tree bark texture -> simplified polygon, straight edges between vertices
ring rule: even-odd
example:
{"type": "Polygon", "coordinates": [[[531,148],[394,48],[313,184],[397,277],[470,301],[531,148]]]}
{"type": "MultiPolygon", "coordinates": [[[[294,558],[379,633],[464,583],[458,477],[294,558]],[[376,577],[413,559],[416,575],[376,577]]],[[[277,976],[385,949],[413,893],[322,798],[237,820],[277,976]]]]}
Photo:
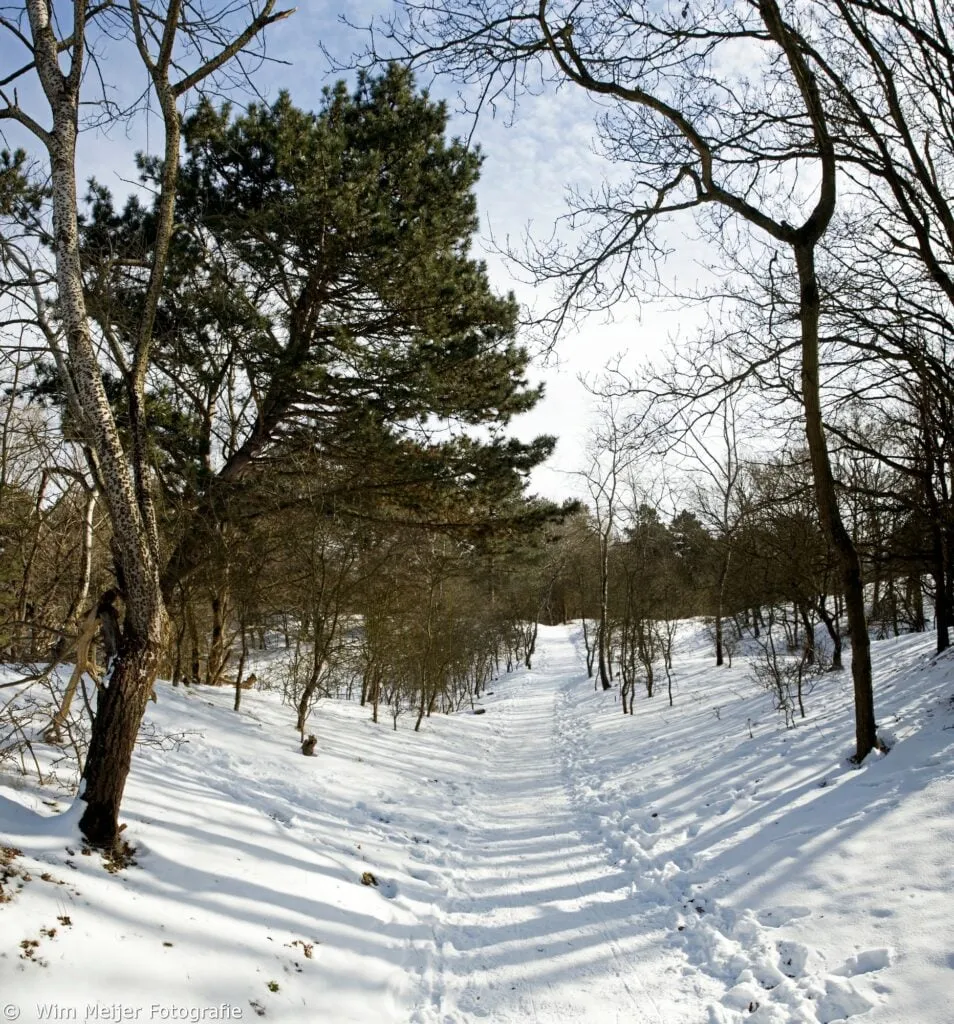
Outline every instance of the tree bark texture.
{"type": "Polygon", "coordinates": [[[133,634],[127,633],[107,685],[100,689],[83,779],[84,785],[82,795],[87,807],[80,821],[80,829],[92,845],[108,848],[114,845],[118,837],[118,815],[139,729],[158,669],[161,647],[150,638],[140,639],[133,634]]]}
{"type": "Polygon", "coordinates": [[[852,650],[852,671],[855,711],[856,748],[855,759],[860,762],[877,744],[870,651],[863,579],[859,554],[841,516],[824,430],[820,393],[819,350],[819,325],[821,305],[814,258],[814,246],[795,246],[795,254],[799,280],[802,357],[801,385],[805,416],[805,427],[812,469],[817,505],[821,524],[836,554],[840,570],[852,650]]]}

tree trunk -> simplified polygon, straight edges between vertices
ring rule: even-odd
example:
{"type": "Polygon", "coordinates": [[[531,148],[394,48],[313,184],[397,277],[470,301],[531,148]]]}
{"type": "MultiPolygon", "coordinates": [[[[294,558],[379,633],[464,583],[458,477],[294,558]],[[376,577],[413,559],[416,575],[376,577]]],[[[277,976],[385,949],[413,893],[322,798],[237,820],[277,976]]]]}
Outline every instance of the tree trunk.
{"type": "Polygon", "coordinates": [[[815,665],[816,651],[814,627],[810,617],[808,608],[805,603],[800,602],[796,604],[797,613],[800,615],[805,631],[805,638],[803,650],[804,661],[808,665],[815,665]]]}
{"type": "Polygon", "coordinates": [[[187,617],[190,645],[190,684],[197,687],[201,681],[201,653],[198,630],[194,610],[190,601],[186,607],[185,613],[187,617]]]}
{"type": "Polygon", "coordinates": [[[240,658],[236,672],[235,681],[235,690],[233,710],[237,712],[240,710],[243,679],[244,671],[248,656],[247,630],[244,620],[240,622],[241,642],[240,658]]]}
{"type": "MultiPolygon", "coordinates": [[[[181,612],[175,621],[175,654],[173,667],[172,682],[173,687],[178,687],[183,681],[182,663],[188,622],[188,616],[184,595],[181,612]]],[[[184,685],[189,685],[186,679],[184,685]]]]}
{"type": "Polygon", "coordinates": [[[724,663],[724,640],[723,633],[724,599],[725,589],[731,561],[731,550],[727,550],[720,569],[718,583],[715,619],[716,649],[716,665],[721,667],[724,663]]]}
{"type": "MultiPolygon", "coordinates": [[[[45,525],[43,509],[46,488],[49,477],[45,470],[41,474],[40,483],[36,493],[34,513],[37,520],[29,552],[22,572],[20,588],[17,603],[17,620],[23,626],[32,618],[31,609],[30,592],[32,588],[32,575],[37,553],[40,549],[45,525]]],[[[36,654],[36,634],[31,629],[28,638],[26,632],[21,636],[17,652],[17,657],[24,660],[31,660],[36,654]]]]}
{"type": "MultiPolygon", "coordinates": [[[[308,678],[304,686],[297,705],[297,716],[296,723],[303,742],[305,735],[305,727],[313,696],[317,691],[322,680],[322,670],[325,664],[322,652],[319,648],[316,639],[312,650],[312,661],[308,678]]],[[[318,627],[316,623],[316,638],[318,627]]]]}
{"type": "Polygon", "coordinates": [[[427,686],[425,677],[421,683],[420,699],[417,717],[414,728],[415,733],[419,731],[427,708],[427,686]]]}
{"type": "Polygon", "coordinates": [[[608,630],[608,557],[609,539],[608,530],[600,534],[600,617],[597,632],[598,664],[599,678],[603,691],[610,690],[612,686],[607,662],[608,630]]]}
{"type": "Polygon", "coordinates": [[[812,246],[794,246],[799,279],[802,356],[802,395],[805,412],[805,426],[820,522],[835,552],[840,569],[852,651],[852,671],[855,713],[856,745],[855,760],[860,763],[877,744],[870,650],[861,565],[858,552],[842,520],[824,431],[820,394],[819,351],[819,324],[821,305],[812,246]]]}
{"type": "Polygon", "coordinates": [[[75,693],[84,673],[93,671],[90,649],[99,625],[98,609],[95,605],[84,618],[77,638],[74,659],[74,667],[62,698],[60,706],[52,721],[51,725],[45,734],[46,741],[52,743],[61,743],[62,729],[66,723],[75,693]]]}
{"type": "Polygon", "coordinates": [[[525,639],[524,656],[524,662],[527,670],[531,670],[532,666],[532,658],[535,652],[536,641],[538,634],[538,622],[535,618],[531,623],[526,626],[524,632],[525,639]]]}
{"type": "Polygon", "coordinates": [[[93,528],[96,504],[96,493],[93,489],[89,489],[86,494],[80,556],[80,575],[77,591],[71,603],[64,621],[68,628],[80,608],[86,604],[89,594],[92,571],[93,528]]]}
{"type": "Polygon", "coordinates": [[[230,653],[226,648],[225,625],[228,603],[228,591],[224,589],[212,592],[210,602],[212,614],[212,625],[206,667],[206,684],[212,686],[218,685],[229,661],[230,653]]]}
{"type": "Polygon", "coordinates": [[[926,627],[922,587],[919,572],[913,572],[906,578],[906,605],[909,610],[910,626],[913,632],[924,632],[926,627]]]}
{"type": "Polygon", "coordinates": [[[816,610],[825,626],[833,645],[832,661],[831,666],[832,670],[839,670],[843,669],[842,654],[842,640],[837,622],[828,612],[823,594],[815,605],[816,610]]]}
{"type": "Polygon", "coordinates": [[[878,639],[884,639],[886,635],[883,628],[882,586],[881,574],[876,562],[871,583],[872,591],[872,600],[871,604],[872,612],[872,621],[879,624],[878,639]]]}
{"type": "Polygon", "coordinates": [[[100,689],[83,778],[84,783],[82,796],[87,806],[78,825],[92,846],[111,848],[119,835],[118,818],[123,794],[139,729],[158,669],[160,646],[153,637],[140,638],[127,633],[107,685],[100,689]]]}
{"type": "Polygon", "coordinates": [[[79,826],[91,843],[110,847],[117,839],[119,807],[139,726],[158,670],[165,626],[156,555],[158,544],[148,491],[137,490],[108,399],[87,318],[78,236],[75,152],[80,75],[78,64],[66,79],[59,70],[57,46],[46,5],[31,1],[29,11],[37,70],[53,114],[53,129],[46,142],[50,157],[58,313],[69,350],[69,366],[60,372],[78,428],[95,458],[113,531],[113,552],[126,606],[123,643],[106,688],[100,694],[84,771],[86,808],[79,826]]]}
{"type": "Polygon", "coordinates": [[[594,673],[594,667],[595,645],[590,642],[591,638],[591,633],[587,626],[587,621],[584,608],[584,614],[581,619],[582,627],[582,633],[585,647],[587,678],[592,678],[594,673]]]}
{"type": "Polygon", "coordinates": [[[117,839],[119,806],[139,726],[158,671],[167,622],[160,577],[160,543],[149,469],[149,438],[143,411],[151,341],[174,223],[181,120],[175,103],[179,92],[196,85],[233,58],[262,29],[289,12],[273,13],[274,0],[268,0],[246,28],[172,88],[168,76],[178,30],[193,31],[180,5],[171,5],[143,30],[140,5],[130,5],[136,40],[162,113],[165,134],[162,180],[157,202],[148,286],[135,328],[130,361],[123,374],[129,427],[127,451],[113,414],[88,316],[78,229],[76,154],[81,89],[89,63],[86,35],[88,4],[73,4],[73,31],[68,43],[56,38],[53,3],[48,0],[26,0],[32,63],[52,116],[46,128],[9,105],[47,149],[52,213],[51,245],[55,263],[55,309],[67,353],[51,338],[51,351],[72,419],[109,515],[117,580],[125,605],[123,636],[106,687],[100,691],[84,773],[86,809],[79,826],[92,844],[109,846],[117,839]],[[162,37],[158,58],[147,56],[148,42],[162,37]]]}
{"type": "MultiPolygon", "coordinates": [[[[940,653],[947,649],[950,643],[949,629],[951,617],[951,610],[948,600],[946,538],[941,523],[941,509],[932,484],[933,461],[925,474],[924,493],[930,513],[929,517],[931,537],[930,571],[934,582],[935,598],[935,608],[936,652],[940,653]]],[[[925,442],[925,449],[930,457],[930,450],[925,442]]]]}

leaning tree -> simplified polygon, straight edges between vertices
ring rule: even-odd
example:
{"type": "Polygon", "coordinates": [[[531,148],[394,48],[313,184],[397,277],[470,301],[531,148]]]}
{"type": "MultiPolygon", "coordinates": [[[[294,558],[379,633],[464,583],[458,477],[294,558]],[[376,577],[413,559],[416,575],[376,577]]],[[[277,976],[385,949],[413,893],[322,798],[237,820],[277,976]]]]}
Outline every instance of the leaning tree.
{"type": "Polygon", "coordinates": [[[166,615],[160,588],[161,562],[160,539],[148,461],[149,428],[144,409],[155,322],[174,228],[174,205],[179,162],[181,109],[188,95],[235,63],[268,26],[291,12],[276,10],[275,0],[249,3],[247,21],[240,25],[234,5],[204,4],[196,7],[174,0],[160,8],[144,9],[137,0],[122,4],[77,1],[61,12],[50,0],[27,0],[19,16],[8,14],[1,21],[10,43],[22,46],[22,65],[4,76],[0,98],[0,118],[28,137],[48,175],[50,217],[41,227],[53,257],[48,290],[38,294],[46,280],[40,273],[23,274],[32,256],[44,256],[25,247],[3,253],[24,278],[25,299],[36,298],[35,314],[53,355],[75,429],[82,441],[112,526],[113,555],[126,607],[119,655],[98,704],[84,776],[82,829],[90,841],[106,845],[116,838],[118,811],[134,744],[164,646],[166,615]],[[136,58],[148,76],[149,90],[161,116],[165,159],[156,208],[155,241],[149,257],[138,265],[145,291],[128,357],[123,367],[129,430],[121,433],[104,384],[98,338],[87,308],[78,222],[77,151],[81,128],[99,126],[127,115],[104,84],[106,62],[136,58]]]}

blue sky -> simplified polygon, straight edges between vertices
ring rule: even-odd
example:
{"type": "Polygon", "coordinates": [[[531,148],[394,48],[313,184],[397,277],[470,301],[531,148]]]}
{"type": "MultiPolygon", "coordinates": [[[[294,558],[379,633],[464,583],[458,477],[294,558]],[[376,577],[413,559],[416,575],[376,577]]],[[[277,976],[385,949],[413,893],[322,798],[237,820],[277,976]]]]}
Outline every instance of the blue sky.
{"type": "MultiPolygon", "coordinates": [[[[526,234],[545,241],[565,208],[567,187],[596,187],[612,169],[596,150],[594,124],[597,109],[592,100],[577,89],[562,89],[558,93],[524,97],[511,121],[509,110],[481,115],[475,126],[470,116],[457,116],[451,126],[455,133],[472,138],[481,146],[485,160],[478,190],[481,230],[476,248],[487,261],[494,283],[502,290],[513,290],[529,308],[542,311],[552,305],[553,293],[524,283],[525,273],[495,254],[493,242],[519,245],[526,234]]],[[[546,399],[513,427],[525,439],[543,432],[559,436],[557,453],[548,465],[536,471],[532,488],[553,498],[585,493],[573,475],[585,463],[585,438],[593,418],[593,400],[578,380],[580,375],[595,375],[620,354],[628,366],[661,351],[669,341],[692,331],[699,320],[698,313],[668,311],[648,304],[616,308],[612,322],[595,315],[564,335],[547,360],[536,363],[535,376],[546,384],[546,399]]],[[[299,106],[313,105],[330,76],[318,41],[340,62],[364,45],[365,37],[343,25],[337,14],[326,4],[306,3],[289,19],[274,28],[269,52],[291,62],[291,67],[273,67],[268,71],[272,89],[288,87],[299,106]]],[[[347,21],[362,25],[392,9],[391,0],[365,0],[348,5],[347,21]]],[[[704,250],[694,245],[671,263],[686,284],[700,275],[693,259],[704,258],[704,250]]],[[[426,83],[433,93],[447,100],[452,111],[457,107],[457,83],[437,79],[426,83]]]]}
{"type": "MultiPolygon", "coordinates": [[[[594,103],[579,91],[564,89],[557,94],[525,97],[511,125],[503,116],[482,115],[475,128],[470,117],[456,117],[452,127],[456,134],[471,134],[486,156],[478,191],[481,231],[475,250],[486,259],[495,285],[502,290],[514,290],[525,305],[542,311],[552,303],[552,294],[519,280],[524,275],[496,254],[489,239],[518,245],[527,232],[539,240],[548,238],[565,206],[566,187],[595,187],[611,170],[594,148],[594,103]]],[[[556,457],[535,473],[531,488],[552,498],[581,492],[572,474],[582,466],[585,435],[592,419],[592,401],[578,380],[579,374],[596,375],[606,363],[622,353],[627,365],[662,349],[668,339],[691,331],[698,314],[666,312],[651,305],[615,309],[613,323],[596,315],[565,335],[545,363],[535,365],[533,377],[545,381],[547,396],[538,408],[514,424],[514,432],[525,438],[544,432],[560,436],[556,457]]],[[[337,7],[312,0],[303,0],[294,15],[269,29],[267,52],[281,62],[265,62],[255,74],[255,84],[265,98],[273,98],[281,88],[288,88],[298,106],[316,107],[322,87],[334,79],[322,47],[340,61],[362,46],[363,36],[341,23],[337,7]]],[[[81,145],[81,178],[94,175],[119,194],[135,175],[131,157],[136,150],[160,146],[157,119],[148,134],[142,118],[129,126],[114,125],[108,133],[88,132],[81,145]]],[[[145,86],[145,71],[130,52],[118,57],[113,49],[104,67],[122,94],[133,95],[145,86]]],[[[363,0],[347,4],[348,21],[361,24],[389,10],[391,0],[363,0]]],[[[22,61],[22,48],[7,38],[0,38],[0,67],[22,61]]],[[[681,253],[673,266],[689,283],[699,274],[692,251],[681,253]]],[[[456,83],[437,81],[428,83],[432,92],[455,106],[456,83]]],[[[30,93],[21,87],[21,102],[27,101],[30,93]]]]}

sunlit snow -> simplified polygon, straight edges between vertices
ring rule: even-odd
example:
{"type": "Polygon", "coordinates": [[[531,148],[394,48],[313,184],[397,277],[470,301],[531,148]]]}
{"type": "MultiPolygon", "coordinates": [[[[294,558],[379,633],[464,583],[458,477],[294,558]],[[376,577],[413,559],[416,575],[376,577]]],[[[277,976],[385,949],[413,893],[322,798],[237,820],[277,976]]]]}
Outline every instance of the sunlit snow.
{"type": "Polygon", "coordinates": [[[230,693],[212,689],[175,690],[163,683],[148,716],[160,735],[178,734],[178,749],[141,748],[136,757],[123,810],[138,864],[111,875],[97,854],[85,854],[76,827],[79,812],[7,777],[0,780],[0,845],[13,849],[0,910],[0,1002],[6,1020],[242,1020],[438,1024],[471,1022],[750,1024],[949,1024],[954,1018],[954,726],[952,658],[932,659],[931,636],[916,635],[874,644],[879,722],[896,742],[891,752],[851,767],[850,673],[829,674],[808,698],[808,717],[787,731],[741,660],[717,670],[702,627],[686,622],[680,633],[673,709],[662,692],[623,717],[614,692],[597,692],[584,673],[577,626],[542,628],[533,669],[502,677],[481,703],[487,714],[433,717],[414,735],[407,720],[372,725],[366,708],[327,700],[313,718],[319,757],[302,758],[291,714],[271,693],[248,693],[236,715],[230,693]]]}

